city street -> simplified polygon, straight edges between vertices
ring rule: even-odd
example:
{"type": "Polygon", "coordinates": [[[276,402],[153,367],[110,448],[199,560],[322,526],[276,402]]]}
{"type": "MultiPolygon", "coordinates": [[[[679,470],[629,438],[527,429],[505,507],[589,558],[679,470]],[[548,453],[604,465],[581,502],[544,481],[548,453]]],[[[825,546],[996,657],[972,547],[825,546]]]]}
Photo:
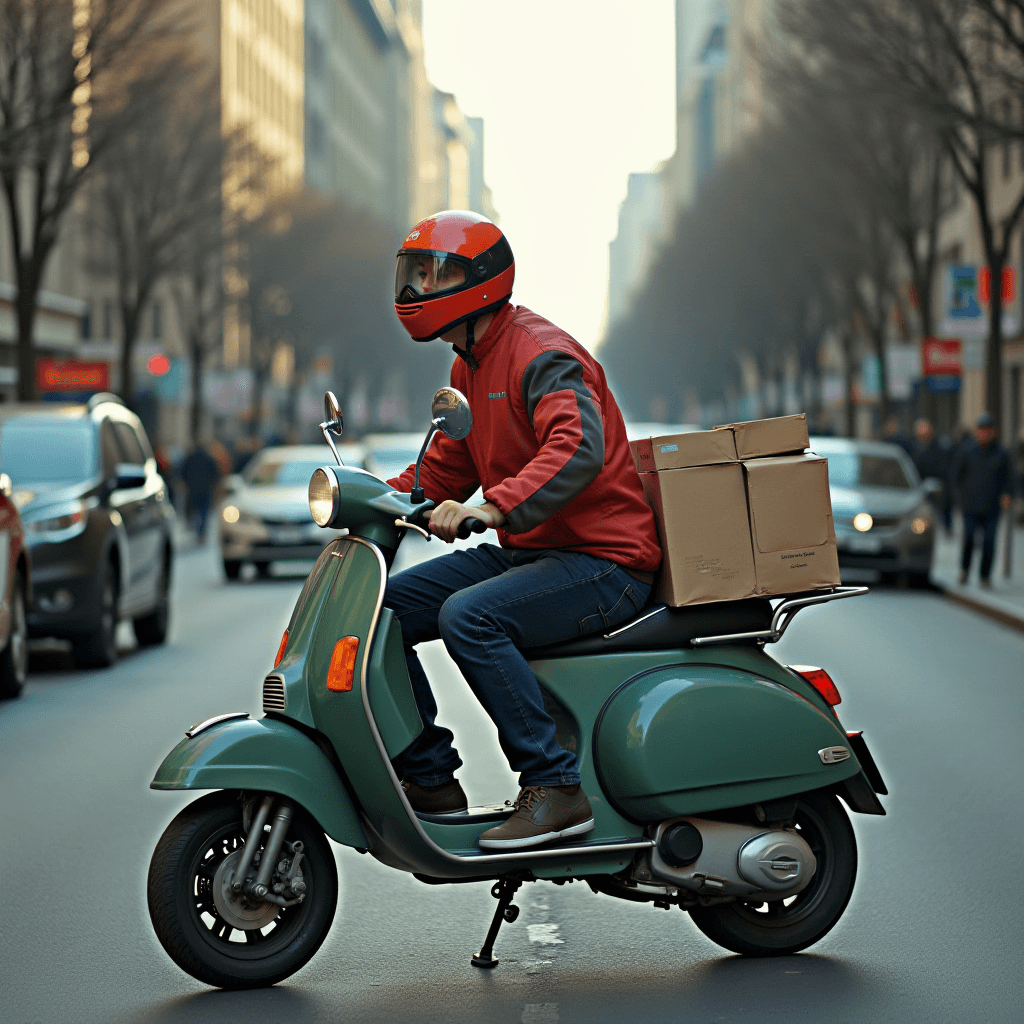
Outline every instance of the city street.
{"type": "MultiPolygon", "coordinates": [[[[301,575],[225,584],[212,547],[178,555],[170,642],[165,648],[126,652],[112,670],[80,672],[57,650],[36,651],[24,696],[0,706],[0,783],[4,793],[0,857],[7,881],[0,945],[0,1019],[6,1024],[152,1022],[408,1022],[789,1021],[1011,1022],[1021,1019],[1024,882],[1012,866],[1024,840],[1024,747],[1020,735],[1024,697],[1024,636],[927,592],[886,590],[803,613],[772,654],[782,661],[826,666],[840,686],[844,726],[864,730],[891,792],[885,818],[854,816],[861,856],[857,888],[845,917],[829,936],[802,956],[746,961],[711,944],[683,914],[593,895],[585,885],[525,885],[517,900],[524,913],[498,937],[496,971],[478,972],[468,962],[482,939],[494,905],[485,885],[430,887],[350,850],[338,848],[341,893],[334,928],[309,966],[276,988],[237,994],[211,991],[181,972],[160,948],[149,924],[144,883],[151,852],[166,823],[194,796],[152,792],[147,786],[159,762],[192,723],[226,710],[260,713],[260,687],[302,583],[301,575]]],[[[442,721],[454,727],[466,765],[460,774],[471,803],[515,797],[514,781],[498,750],[495,732],[436,643],[424,660],[438,690],[442,721]]]]}

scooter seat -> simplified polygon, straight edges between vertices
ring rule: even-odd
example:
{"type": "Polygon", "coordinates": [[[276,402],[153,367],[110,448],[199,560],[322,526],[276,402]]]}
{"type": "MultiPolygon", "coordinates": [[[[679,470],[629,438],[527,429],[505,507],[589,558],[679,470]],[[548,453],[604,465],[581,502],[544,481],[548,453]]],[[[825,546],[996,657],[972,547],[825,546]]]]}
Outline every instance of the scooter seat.
{"type": "Polygon", "coordinates": [[[772,604],[765,598],[753,598],[741,601],[721,602],[677,608],[660,605],[647,607],[631,620],[603,634],[597,633],[545,647],[525,650],[524,654],[530,660],[598,655],[608,653],[653,650],[687,647],[697,637],[759,631],[770,629],[773,613],[772,604]]]}

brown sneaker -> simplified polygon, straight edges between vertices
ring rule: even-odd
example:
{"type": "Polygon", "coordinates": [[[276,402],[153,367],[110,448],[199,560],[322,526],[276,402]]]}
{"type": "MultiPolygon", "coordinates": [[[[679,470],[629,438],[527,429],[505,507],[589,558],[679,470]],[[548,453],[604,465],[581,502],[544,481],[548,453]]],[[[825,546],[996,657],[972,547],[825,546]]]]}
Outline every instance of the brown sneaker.
{"type": "Polygon", "coordinates": [[[402,787],[414,811],[435,814],[455,813],[467,810],[468,800],[458,780],[454,780],[437,786],[424,787],[411,780],[403,780],[402,787]]]}
{"type": "Polygon", "coordinates": [[[530,847],[563,837],[579,835],[591,831],[595,826],[590,804],[579,784],[566,787],[547,787],[529,786],[522,789],[516,801],[514,813],[501,824],[484,832],[479,839],[480,848],[502,850],[530,847]]]}

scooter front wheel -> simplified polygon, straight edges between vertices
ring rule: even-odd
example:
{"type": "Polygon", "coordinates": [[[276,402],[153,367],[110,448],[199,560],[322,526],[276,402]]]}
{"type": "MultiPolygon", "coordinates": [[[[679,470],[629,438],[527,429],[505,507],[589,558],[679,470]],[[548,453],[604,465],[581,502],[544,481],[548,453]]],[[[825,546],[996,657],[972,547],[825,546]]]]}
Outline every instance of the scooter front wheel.
{"type": "Polygon", "coordinates": [[[745,956],[777,956],[795,953],[815,943],[831,930],[845,910],[853,891],[857,866],[856,840],[849,819],[836,796],[822,792],[803,795],[797,805],[795,826],[814,853],[817,864],[815,873],[807,887],[793,898],[763,902],[753,900],[694,909],[689,912],[698,929],[720,946],[745,956]]]}
{"type": "Polygon", "coordinates": [[[219,865],[244,847],[246,838],[239,802],[225,793],[214,793],[195,801],[178,814],[165,831],[154,852],[148,876],[148,904],[154,930],[165,951],[182,970],[210,986],[231,989],[270,986],[296,972],[311,959],[327,936],[337,904],[338,880],[334,855],[322,830],[310,820],[298,814],[288,830],[288,841],[300,840],[303,845],[302,875],[307,887],[302,903],[280,908],[269,902],[248,910],[249,920],[226,921],[217,906],[213,891],[219,865]]]}

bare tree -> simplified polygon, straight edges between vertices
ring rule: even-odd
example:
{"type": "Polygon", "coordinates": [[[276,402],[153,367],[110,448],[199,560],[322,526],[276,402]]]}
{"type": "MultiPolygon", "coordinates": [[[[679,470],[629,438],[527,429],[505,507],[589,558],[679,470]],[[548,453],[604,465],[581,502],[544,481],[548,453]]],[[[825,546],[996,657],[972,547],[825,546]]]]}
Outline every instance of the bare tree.
{"type": "Polygon", "coordinates": [[[131,122],[134,112],[126,100],[126,87],[150,69],[150,46],[169,35],[168,23],[162,16],[167,4],[149,0],[6,0],[0,3],[0,175],[17,287],[19,399],[34,398],[34,331],[37,295],[67,209],[89,172],[131,122]]]}

